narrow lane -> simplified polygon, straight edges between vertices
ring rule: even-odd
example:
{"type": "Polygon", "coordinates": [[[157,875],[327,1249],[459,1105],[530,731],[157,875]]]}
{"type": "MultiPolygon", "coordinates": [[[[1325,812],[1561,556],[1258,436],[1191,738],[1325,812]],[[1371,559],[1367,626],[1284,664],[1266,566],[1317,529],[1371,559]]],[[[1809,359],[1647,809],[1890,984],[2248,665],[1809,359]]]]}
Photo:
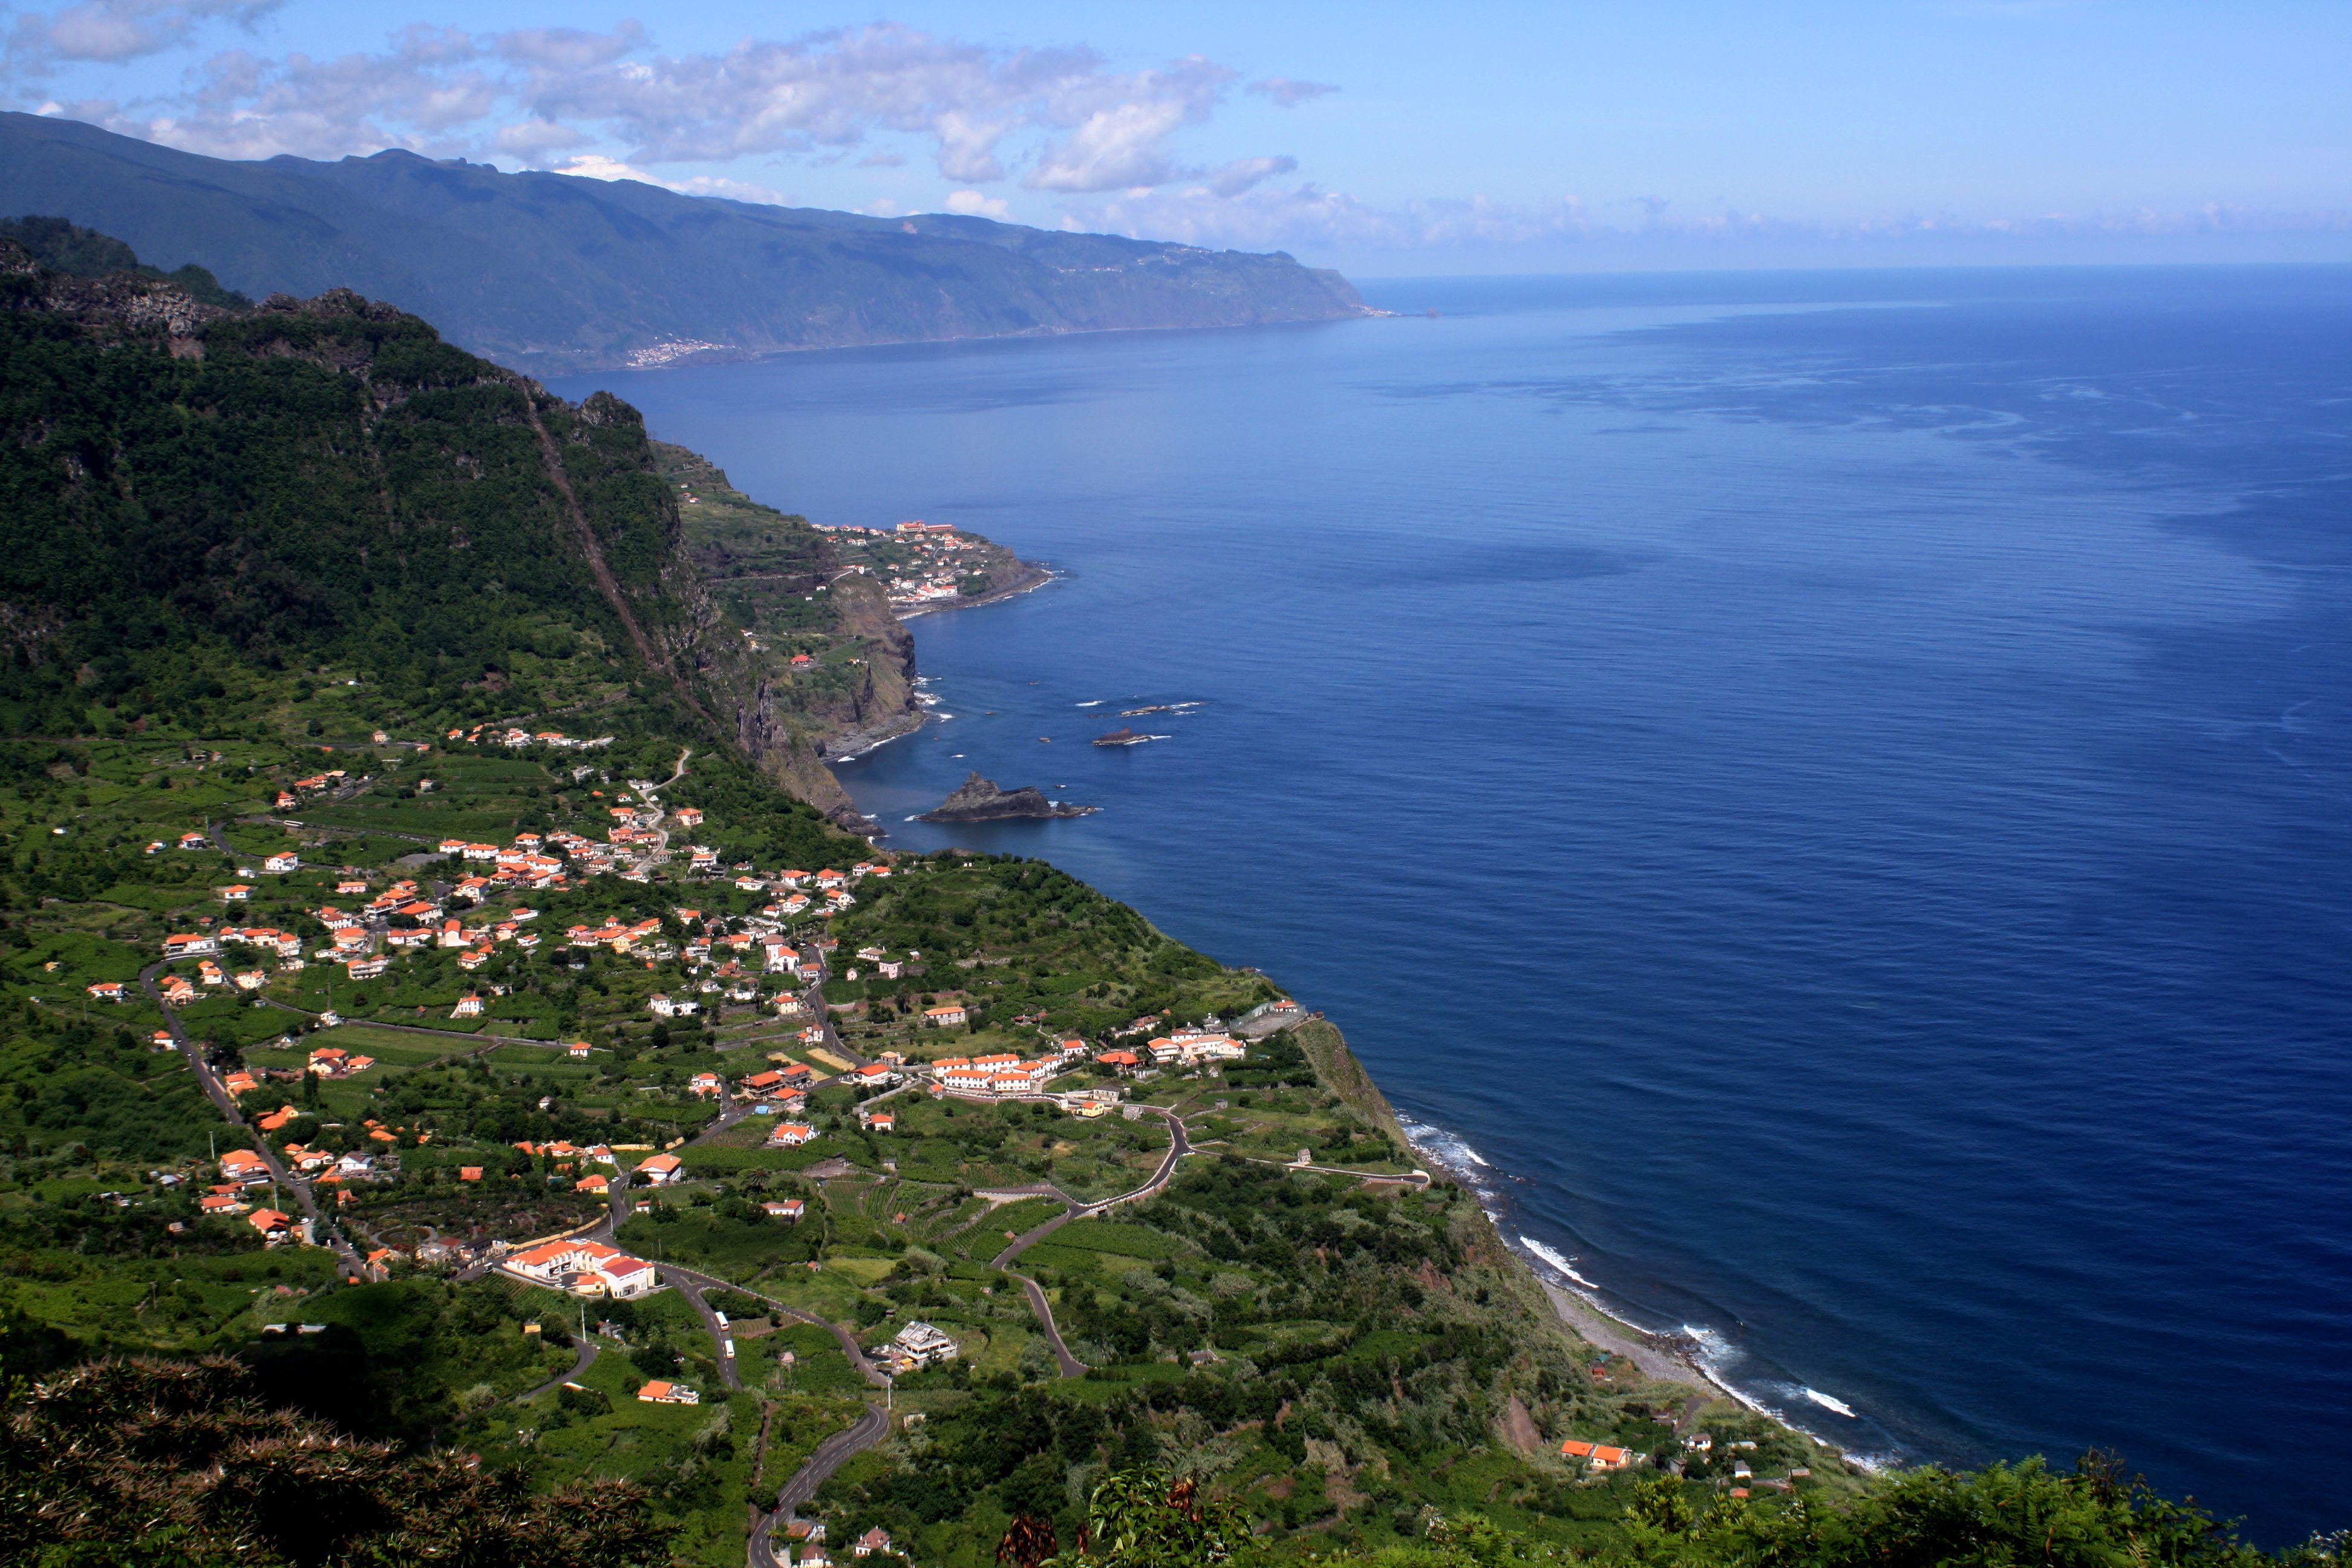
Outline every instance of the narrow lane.
{"type": "MultiPolygon", "coordinates": [[[[159,960],[140,971],[139,982],[165,1021],[166,1029],[205,1093],[231,1124],[251,1131],[242,1112],[174,1012],[163,999],[155,977],[167,967],[166,961],[159,960]]],[[[288,1171],[265,1138],[255,1135],[255,1148],[279,1188],[290,1195],[312,1224],[314,1238],[335,1252],[346,1277],[358,1277],[363,1266],[362,1259],[331,1220],[322,1215],[309,1184],[288,1171]]]]}
{"type": "Polygon", "coordinates": [[[851,1458],[880,1440],[888,1432],[889,1417],[883,1407],[868,1404],[858,1422],[824,1440],[780,1490],[776,1510],[761,1516],[753,1528],[747,1546],[750,1568],[787,1568],[785,1557],[778,1552],[772,1539],[774,1529],[792,1522],[797,1508],[806,1503],[830,1477],[851,1458]]]}

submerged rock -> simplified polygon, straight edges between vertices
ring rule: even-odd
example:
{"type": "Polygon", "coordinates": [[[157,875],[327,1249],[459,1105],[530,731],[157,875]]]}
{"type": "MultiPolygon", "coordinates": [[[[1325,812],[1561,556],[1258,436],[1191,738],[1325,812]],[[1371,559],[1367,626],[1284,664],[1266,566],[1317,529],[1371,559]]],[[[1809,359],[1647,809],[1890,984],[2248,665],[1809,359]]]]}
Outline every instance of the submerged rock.
{"type": "Polygon", "coordinates": [[[975,771],[936,810],[918,816],[917,821],[959,823],[1078,816],[1094,813],[1098,807],[1055,803],[1033,785],[1006,791],[975,771]]]}

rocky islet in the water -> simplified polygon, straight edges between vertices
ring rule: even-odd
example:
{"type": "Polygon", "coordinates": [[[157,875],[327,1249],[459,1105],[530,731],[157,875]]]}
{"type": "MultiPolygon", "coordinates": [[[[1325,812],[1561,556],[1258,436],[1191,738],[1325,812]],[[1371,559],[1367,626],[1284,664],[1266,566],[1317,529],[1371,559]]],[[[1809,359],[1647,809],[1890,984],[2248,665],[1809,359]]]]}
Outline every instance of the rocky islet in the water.
{"type": "Polygon", "coordinates": [[[975,771],[937,808],[916,818],[927,822],[961,823],[1080,816],[1098,811],[1098,807],[1054,802],[1033,785],[1007,791],[975,771]]]}

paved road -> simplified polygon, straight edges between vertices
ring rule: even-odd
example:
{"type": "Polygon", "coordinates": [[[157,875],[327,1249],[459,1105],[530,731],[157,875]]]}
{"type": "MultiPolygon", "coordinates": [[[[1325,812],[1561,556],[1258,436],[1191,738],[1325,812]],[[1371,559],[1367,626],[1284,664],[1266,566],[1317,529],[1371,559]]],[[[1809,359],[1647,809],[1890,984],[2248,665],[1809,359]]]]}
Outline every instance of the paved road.
{"type": "Polygon", "coordinates": [[[883,1407],[868,1404],[857,1423],[824,1440],[780,1490],[776,1510],[762,1516],[753,1528],[749,1543],[750,1568],[785,1568],[785,1558],[777,1552],[771,1539],[772,1530],[793,1520],[796,1509],[809,1500],[816,1491],[848,1458],[872,1446],[888,1432],[889,1418],[883,1407]]]}
{"type": "Polygon", "coordinates": [[[516,1396],[512,1403],[527,1403],[568,1383],[577,1381],[595,1360],[599,1352],[598,1348],[592,1341],[584,1339],[580,1342],[579,1353],[574,1364],[570,1370],[525,1394],[516,1396]]]}
{"type": "MultiPolygon", "coordinates": [[[[1192,1151],[1181,1118],[1173,1111],[1154,1107],[1143,1108],[1165,1121],[1171,1131],[1171,1145],[1160,1166],[1146,1183],[1124,1194],[1090,1205],[1078,1205],[1013,1239],[993,1258],[992,1266],[1005,1272],[1020,1283],[1065,1378],[1082,1376],[1088,1368],[1069,1351],[1061,1335],[1044,1290],[1034,1279],[1013,1271],[1012,1264],[1023,1251],[1074,1219],[1091,1216],[1158,1192],[1171,1180],[1181,1160],[1192,1151]]],[[[1040,1191],[1071,1201],[1057,1189],[1048,1187],[1040,1191]]]]}
{"type": "Polygon", "coordinates": [[[1055,1356],[1063,1378],[1082,1377],[1089,1368],[1070,1352],[1060,1334],[1048,1300],[1039,1284],[1034,1279],[1007,1269],[1007,1273],[1020,1283],[1055,1356]]]}
{"type": "Polygon", "coordinates": [[[889,1382],[886,1373],[867,1357],[851,1331],[826,1319],[792,1306],[749,1287],[672,1264],[662,1264],[663,1275],[689,1282],[705,1289],[723,1289],[749,1296],[774,1312],[830,1331],[852,1363],[872,1386],[882,1387],[889,1382]]]}
{"type": "Polygon", "coordinates": [[[714,1342],[717,1361],[722,1379],[730,1390],[740,1390],[743,1386],[737,1366],[731,1332],[704,1298],[705,1286],[698,1278],[688,1276],[672,1266],[663,1265],[657,1268],[658,1277],[676,1289],[697,1310],[714,1342]]]}
{"type": "Polygon", "coordinates": [[[1370,1182],[1413,1185],[1419,1191],[1426,1191],[1433,1180],[1429,1173],[1417,1169],[1406,1173],[1373,1172],[1309,1163],[1303,1165],[1297,1163],[1244,1156],[1248,1162],[1297,1171],[1357,1177],[1370,1182]]]}
{"type": "MultiPolygon", "coordinates": [[[[166,1028],[203,1090],[230,1123],[243,1127],[247,1120],[172,1008],[164,1003],[156,977],[168,965],[161,959],[140,971],[139,982],[163,1017],[166,1028]]],[[[278,1185],[290,1195],[312,1224],[318,1240],[335,1251],[347,1275],[357,1276],[363,1267],[362,1260],[330,1219],[322,1215],[309,1184],[288,1171],[266,1140],[256,1136],[257,1150],[278,1185]]]]}

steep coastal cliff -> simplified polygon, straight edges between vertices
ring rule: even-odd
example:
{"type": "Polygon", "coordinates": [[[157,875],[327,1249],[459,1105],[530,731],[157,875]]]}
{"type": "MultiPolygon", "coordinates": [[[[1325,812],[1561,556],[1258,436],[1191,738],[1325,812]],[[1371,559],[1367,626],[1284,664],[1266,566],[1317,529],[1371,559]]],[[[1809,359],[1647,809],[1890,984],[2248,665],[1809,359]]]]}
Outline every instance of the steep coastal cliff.
{"type": "Polygon", "coordinates": [[[1338,320],[1369,313],[1347,279],[1280,253],[1259,254],[1040,229],[944,213],[893,219],[686,195],[645,183],[525,173],[395,150],[326,163],[285,156],[250,163],[200,156],[55,116],[0,112],[0,212],[57,214],[117,236],[168,268],[195,262],[249,295],[349,287],[431,318],[454,342],[537,374],[759,356],[803,349],[1095,331],[1247,325],[1338,320]]]}

